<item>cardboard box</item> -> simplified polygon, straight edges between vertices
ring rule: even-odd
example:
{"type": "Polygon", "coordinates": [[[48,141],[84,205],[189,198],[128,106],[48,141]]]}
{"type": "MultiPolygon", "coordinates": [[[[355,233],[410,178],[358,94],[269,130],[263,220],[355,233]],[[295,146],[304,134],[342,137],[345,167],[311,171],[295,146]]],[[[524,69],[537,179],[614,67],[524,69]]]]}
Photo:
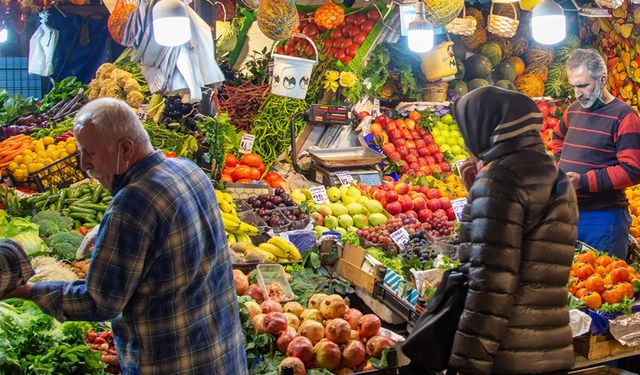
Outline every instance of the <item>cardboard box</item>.
{"type": "Polygon", "coordinates": [[[411,306],[415,308],[419,294],[418,290],[410,286],[412,285],[410,281],[405,280],[404,277],[389,269],[387,269],[384,278],[384,284],[394,293],[396,297],[407,301],[411,306]]]}
{"type": "Polygon", "coordinates": [[[367,258],[367,263],[365,266],[369,269],[369,273],[361,268],[365,262],[365,251],[362,247],[346,244],[344,247],[336,266],[336,272],[342,277],[371,294],[373,294],[375,279],[375,275],[378,265],[372,264],[371,260],[367,258]]]}

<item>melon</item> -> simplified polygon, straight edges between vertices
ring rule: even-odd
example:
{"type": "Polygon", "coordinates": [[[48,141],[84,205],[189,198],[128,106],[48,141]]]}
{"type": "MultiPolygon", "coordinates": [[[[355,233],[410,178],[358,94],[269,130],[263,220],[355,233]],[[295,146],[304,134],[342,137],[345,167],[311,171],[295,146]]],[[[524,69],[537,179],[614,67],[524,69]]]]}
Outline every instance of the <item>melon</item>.
{"type": "Polygon", "coordinates": [[[481,45],[479,49],[479,53],[487,57],[491,62],[493,67],[499,64],[502,59],[502,51],[500,47],[496,42],[491,41],[481,45]]]}
{"type": "Polygon", "coordinates": [[[516,73],[516,67],[509,61],[505,61],[495,66],[493,73],[493,81],[506,80],[512,83],[516,78],[517,74],[516,73]]]}
{"type": "Polygon", "coordinates": [[[500,48],[502,52],[502,59],[503,61],[509,59],[512,55],[513,57],[513,43],[510,38],[496,37],[495,37],[490,40],[494,42],[495,42],[500,48]]]}
{"type": "Polygon", "coordinates": [[[516,91],[516,88],[512,81],[506,80],[499,80],[494,83],[494,86],[502,88],[508,90],[516,91]]]}
{"type": "Polygon", "coordinates": [[[539,97],[543,96],[545,88],[545,84],[540,77],[534,74],[524,74],[516,79],[514,83],[517,89],[521,92],[531,97],[539,97]]]}
{"type": "Polygon", "coordinates": [[[538,64],[547,66],[553,63],[554,57],[554,53],[553,48],[539,45],[540,46],[534,46],[527,49],[525,55],[525,60],[527,65],[531,65],[538,64]]]}
{"type": "Polygon", "coordinates": [[[460,61],[457,61],[456,63],[457,67],[457,71],[455,75],[455,79],[462,79],[464,76],[465,72],[465,68],[464,64],[460,61]]]}
{"type": "Polygon", "coordinates": [[[456,94],[457,97],[461,97],[468,93],[469,89],[467,83],[461,80],[455,80],[451,82],[450,86],[456,94]]]}
{"type": "Polygon", "coordinates": [[[519,57],[517,56],[512,56],[508,61],[512,64],[514,65],[516,73],[516,77],[521,76],[525,71],[525,64],[523,60],[519,57]]]}
{"type": "Polygon", "coordinates": [[[490,85],[488,81],[485,79],[480,78],[476,78],[469,81],[468,86],[469,91],[471,91],[478,88],[488,86],[490,85]]]}
{"type": "Polygon", "coordinates": [[[481,54],[475,54],[466,59],[464,63],[465,69],[465,81],[469,81],[476,78],[480,78],[487,79],[491,74],[493,66],[490,60],[485,56],[481,54]]]}
{"type": "Polygon", "coordinates": [[[527,66],[525,70],[525,74],[533,74],[537,75],[544,81],[546,81],[548,77],[548,69],[546,65],[538,64],[532,64],[527,66]]]}
{"type": "Polygon", "coordinates": [[[299,25],[299,18],[294,0],[266,0],[260,2],[257,14],[257,19],[258,25],[263,34],[269,38],[275,40],[285,40],[290,38],[293,32],[299,25]]]}

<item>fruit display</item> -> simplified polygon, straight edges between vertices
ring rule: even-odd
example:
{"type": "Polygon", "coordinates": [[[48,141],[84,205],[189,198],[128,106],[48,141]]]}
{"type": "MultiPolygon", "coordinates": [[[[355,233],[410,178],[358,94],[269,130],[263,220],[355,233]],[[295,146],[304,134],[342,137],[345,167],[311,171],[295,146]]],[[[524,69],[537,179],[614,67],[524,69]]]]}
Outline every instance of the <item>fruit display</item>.
{"type": "Polygon", "coordinates": [[[230,248],[232,251],[232,262],[235,264],[256,262],[259,263],[285,262],[293,262],[301,260],[301,254],[297,247],[289,241],[279,237],[270,238],[267,242],[261,243],[257,246],[252,243],[250,238],[236,235],[235,241],[229,241],[230,248]]]}
{"type": "MultiPolygon", "coordinates": [[[[469,155],[464,146],[464,141],[454,120],[452,114],[448,113],[441,116],[429,127],[435,143],[439,145],[441,152],[445,154],[445,159],[453,163],[466,159],[469,155]]],[[[443,167],[443,172],[446,171],[443,167]]]]}
{"type": "Polygon", "coordinates": [[[112,331],[105,331],[97,332],[92,329],[89,329],[86,334],[85,342],[92,350],[101,352],[101,361],[107,365],[105,372],[112,374],[117,374],[121,373],[120,366],[117,357],[112,331]]]}
{"type": "Polygon", "coordinates": [[[425,231],[430,235],[434,237],[440,237],[450,235],[453,231],[453,222],[442,216],[436,215],[424,222],[420,222],[416,217],[404,214],[400,214],[400,216],[391,219],[385,224],[373,227],[360,229],[356,232],[360,238],[365,240],[363,246],[389,245],[394,243],[390,236],[394,232],[404,227],[409,235],[421,231],[425,231]]]}
{"type": "Polygon", "coordinates": [[[283,231],[297,229],[303,229],[310,221],[309,215],[301,210],[294,201],[292,197],[281,188],[277,188],[273,195],[266,194],[262,194],[258,196],[249,197],[246,202],[258,216],[264,220],[265,224],[276,231],[283,231]]]}
{"type": "Polygon", "coordinates": [[[576,254],[571,268],[568,286],[569,292],[584,303],[587,308],[597,311],[630,313],[630,304],[634,298],[634,291],[640,282],[640,278],[635,269],[627,264],[624,260],[620,260],[605,253],[597,253],[593,251],[587,251],[576,254]]]}
{"type": "Polygon", "coordinates": [[[625,193],[629,203],[629,211],[631,215],[632,219],[630,230],[630,235],[634,237],[635,239],[640,241],[640,186],[636,185],[636,186],[626,189],[625,193]]]}
{"type": "Polygon", "coordinates": [[[69,137],[64,141],[60,141],[56,143],[52,137],[45,137],[40,140],[33,140],[32,147],[26,148],[18,155],[17,154],[8,166],[8,170],[12,175],[15,181],[21,182],[26,181],[29,175],[40,170],[53,163],[75,153],[76,149],[75,138],[69,137]]]}
{"type": "Polygon", "coordinates": [[[220,209],[220,211],[228,241],[232,243],[237,241],[238,236],[242,237],[247,236],[254,237],[258,235],[258,228],[241,220],[238,216],[236,206],[232,196],[228,193],[216,190],[216,195],[220,209]]]}
{"type": "Polygon", "coordinates": [[[297,34],[303,34],[308,37],[313,41],[317,48],[319,48],[321,35],[327,30],[319,26],[313,21],[313,14],[307,14],[299,13],[300,22],[292,37],[282,44],[275,47],[274,53],[284,55],[311,59],[315,59],[316,55],[313,47],[307,39],[295,35],[297,34]]]}
{"type": "Polygon", "coordinates": [[[556,127],[557,127],[564,112],[563,107],[555,104],[553,102],[541,101],[536,102],[538,107],[542,113],[543,117],[543,125],[540,134],[547,150],[551,150],[552,135],[556,127]]]}
{"type": "Polygon", "coordinates": [[[257,17],[258,25],[261,31],[269,38],[275,40],[284,40],[289,38],[294,30],[298,27],[299,22],[298,13],[296,9],[295,2],[290,0],[269,0],[267,1],[261,1],[258,8],[257,17]]]}
{"type": "Polygon", "coordinates": [[[269,172],[265,174],[266,167],[260,156],[254,153],[245,153],[239,158],[232,154],[226,154],[225,159],[225,166],[222,172],[221,181],[227,183],[241,183],[245,184],[262,183],[274,188],[281,188],[284,181],[281,175],[275,172],[269,172]]]}
{"type": "MultiPolygon", "coordinates": [[[[300,302],[293,300],[282,304],[273,300],[264,300],[259,286],[248,286],[243,292],[246,297],[240,297],[241,318],[245,319],[249,331],[244,334],[259,335],[267,334],[269,339],[275,341],[272,349],[278,353],[262,353],[278,358],[278,373],[290,369],[297,375],[304,375],[308,369],[325,369],[336,374],[344,374],[377,369],[372,365],[382,358],[384,349],[392,346],[396,343],[381,331],[382,321],[374,314],[364,314],[358,310],[350,307],[340,295],[319,293],[313,294],[305,307],[300,302]]],[[[238,278],[248,278],[236,271],[238,278]]]]}

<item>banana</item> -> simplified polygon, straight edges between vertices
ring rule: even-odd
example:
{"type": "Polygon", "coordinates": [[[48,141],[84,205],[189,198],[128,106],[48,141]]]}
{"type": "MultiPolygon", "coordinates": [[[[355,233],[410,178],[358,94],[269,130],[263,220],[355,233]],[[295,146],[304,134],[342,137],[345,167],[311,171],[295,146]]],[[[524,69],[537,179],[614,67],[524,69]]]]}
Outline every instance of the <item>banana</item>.
{"type": "Polygon", "coordinates": [[[235,207],[231,204],[228,202],[224,200],[219,200],[218,203],[220,208],[222,212],[234,215],[235,211],[235,207]]]}
{"type": "Polygon", "coordinates": [[[278,257],[277,260],[280,263],[284,263],[289,262],[289,258],[282,258],[278,257]]]}
{"type": "Polygon", "coordinates": [[[274,245],[280,248],[289,254],[289,258],[293,260],[301,260],[301,255],[298,249],[291,242],[284,239],[280,237],[273,237],[268,240],[268,242],[266,243],[274,245]]]}
{"type": "Polygon", "coordinates": [[[253,236],[257,236],[259,234],[258,229],[254,226],[244,222],[240,221],[239,226],[237,233],[241,233],[239,234],[245,233],[253,237],[253,236]]]}
{"type": "Polygon", "coordinates": [[[248,251],[248,247],[243,243],[237,243],[239,242],[230,245],[231,250],[237,253],[243,254],[244,255],[248,251]]]}
{"type": "Polygon", "coordinates": [[[257,247],[252,247],[247,249],[247,251],[244,257],[245,261],[249,261],[250,262],[254,261],[261,262],[276,262],[277,258],[272,254],[257,247]]]}
{"type": "Polygon", "coordinates": [[[268,252],[272,254],[277,257],[285,258],[289,258],[289,253],[283,249],[275,245],[267,243],[262,243],[257,247],[260,249],[268,252]]]}
{"type": "Polygon", "coordinates": [[[233,203],[234,200],[231,194],[224,192],[222,195],[224,200],[229,203],[233,203]]]}
{"type": "Polygon", "coordinates": [[[237,238],[236,237],[233,233],[229,233],[227,236],[227,240],[229,245],[231,245],[237,242],[237,238]]]}
{"type": "Polygon", "coordinates": [[[235,222],[226,218],[227,217],[224,217],[222,218],[224,227],[227,232],[235,233],[240,227],[240,222],[235,222]]]}
{"type": "Polygon", "coordinates": [[[248,234],[244,233],[237,233],[239,234],[235,234],[235,236],[236,242],[243,243],[252,243],[251,239],[248,234]]]}
{"type": "Polygon", "coordinates": [[[238,215],[232,215],[232,214],[221,211],[221,217],[231,222],[237,223],[239,225],[240,223],[240,219],[236,216],[238,215]]]}

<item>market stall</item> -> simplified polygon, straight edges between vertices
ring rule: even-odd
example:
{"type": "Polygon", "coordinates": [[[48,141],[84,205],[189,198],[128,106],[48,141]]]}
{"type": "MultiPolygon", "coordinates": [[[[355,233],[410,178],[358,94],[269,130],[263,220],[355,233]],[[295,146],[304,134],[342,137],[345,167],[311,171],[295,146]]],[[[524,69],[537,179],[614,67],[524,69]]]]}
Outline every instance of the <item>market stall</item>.
{"type": "MultiPolygon", "coordinates": [[[[108,30],[113,40],[127,47],[118,60],[102,64],[86,85],[72,76],[57,82],[43,98],[25,98],[0,90],[0,169],[5,183],[0,187],[0,232],[4,238],[20,238],[36,272],[31,281],[65,281],[85,277],[92,253],[84,238],[100,222],[112,199],[109,192],[79,169],[72,116],[88,101],[101,97],[121,98],[137,112],[154,146],[167,156],[191,159],[210,175],[216,193],[231,255],[250,374],[398,374],[395,345],[403,341],[438,286],[445,270],[457,267],[458,221],[467,196],[457,168],[469,156],[450,108],[453,101],[476,88],[493,85],[533,97],[545,118],[541,136],[550,150],[551,137],[574,93],[567,81],[565,64],[572,51],[582,46],[595,46],[606,56],[611,93],[637,109],[640,78],[639,61],[640,7],[632,0],[586,3],[541,1],[564,16],[565,27],[552,36],[567,36],[554,41],[533,26],[539,1],[485,1],[364,2],[216,1],[215,40],[208,33],[210,26],[190,7],[187,15],[193,26],[190,37],[201,42],[192,59],[172,34],[164,45],[150,36],[151,19],[135,17],[143,6],[148,12],[155,2],[109,4],[108,30]],[[159,67],[152,59],[160,54],[165,57],[159,67]]],[[[629,332],[637,331],[638,253],[620,260],[578,243],[568,285],[577,369],[640,353],[640,342],[629,332]]],[[[0,341],[7,356],[0,356],[0,372],[68,374],[120,373],[109,323],[59,323],[30,303],[11,299],[0,303],[0,341]]],[[[47,2],[24,6],[8,1],[4,21],[19,25],[22,19],[43,10],[60,11],[47,2]]],[[[640,187],[627,188],[632,236],[640,241],[640,187]]]]}

